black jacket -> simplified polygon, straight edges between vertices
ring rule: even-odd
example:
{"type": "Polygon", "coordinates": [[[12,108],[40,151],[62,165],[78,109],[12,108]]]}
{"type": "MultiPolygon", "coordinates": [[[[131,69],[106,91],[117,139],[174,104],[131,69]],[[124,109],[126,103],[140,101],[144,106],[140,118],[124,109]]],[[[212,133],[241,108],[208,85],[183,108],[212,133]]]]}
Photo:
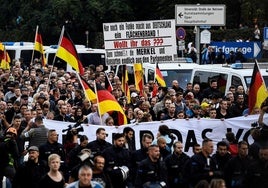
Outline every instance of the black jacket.
{"type": "Polygon", "coordinates": [[[143,186],[143,184],[148,183],[165,182],[167,185],[167,169],[165,164],[164,161],[158,160],[156,163],[152,162],[150,158],[148,156],[148,158],[142,161],[141,162],[138,167],[137,174],[135,182],[135,187],[138,188],[142,188],[143,186]]]}
{"type": "Polygon", "coordinates": [[[170,188],[174,188],[179,187],[184,188],[182,187],[187,187],[186,182],[186,181],[184,178],[184,174],[186,165],[190,158],[189,156],[184,153],[183,153],[180,155],[179,156],[174,153],[170,155],[165,159],[166,168],[167,166],[168,178],[168,184],[170,188]]]}

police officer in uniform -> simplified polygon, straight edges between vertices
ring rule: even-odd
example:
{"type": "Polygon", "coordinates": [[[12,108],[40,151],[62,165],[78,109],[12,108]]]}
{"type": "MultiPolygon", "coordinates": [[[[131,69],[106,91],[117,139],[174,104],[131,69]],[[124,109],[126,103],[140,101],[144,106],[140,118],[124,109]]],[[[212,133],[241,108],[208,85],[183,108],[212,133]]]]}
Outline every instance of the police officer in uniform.
{"type": "Polygon", "coordinates": [[[184,174],[185,166],[188,162],[190,158],[188,155],[183,152],[183,144],[179,141],[178,141],[173,144],[173,148],[174,152],[165,159],[165,163],[167,167],[168,175],[168,184],[170,188],[175,188],[179,187],[182,188],[187,187],[186,183],[184,179],[184,174]]]}
{"type": "Polygon", "coordinates": [[[63,163],[62,165],[61,163],[61,170],[65,172],[64,173],[66,172],[66,167],[65,163],[66,159],[66,155],[64,150],[64,146],[62,144],[58,143],[58,135],[56,131],[56,130],[53,129],[48,131],[48,138],[46,143],[41,145],[40,144],[39,151],[39,159],[43,161],[47,164],[49,154],[58,154],[60,157],[63,163]]]}
{"type": "Polygon", "coordinates": [[[252,162],[252,161],[248,155],[248,143],[244,141],[240,141],[238,144],[238,155],[227,162],[224,172],[225,178],[226,183],[228,188],[244,188],[245,186],[245,177],[249,166],[252,162]]]}
{"type": "Polygon", "coordinates": [[[94,157],[101,154],[105,149],[113,145],[105,140],[108,134],[106,132],[104,128],[98,128],[96,131],[96,140],[93,141],[88,143],[87,148],[91,150],[92,154],[94,157]]]}
{"type": "Polygon", "coordinates": [[[195,186],[200,180],[208,180],[206,181],[210,182],[212,178],[217,177],[217,173],[216,164],[212,159],[210,155],[213,153],[213,143],[211,139],[207,139],[207,138],[203,140],[202,145],[202,151],[192,156],[189,162],[190,164],[190,175],[189,179],[190,183],[191,186],[195,186]]]}
{"type": "Polygon", "coordinates": [[[135,182],[135,187],[138,188],[154,188],[167,187],[167,171],[166,166],[164,162],[160,160],[160,150],[158,145],[150,145],[148,149],[148,157],[140,163],[138,167],[137,174],[135,182]]]}
{"type": "Polygon", "coordinates": [[[104,171],[107,173],[111,180],[112,186],[115,188],[125,188],[127,184],[128,179],[127,181],[130,165],[130,153],[127,148],[126,150],[124,147],[125,141],[124,135],[120,133],[116,133],[118,134],[115,134],[113,139],[114,143],[113,145],[105,149],[102,154],[105,159],[105,164],[104,171]]]}
{"type": "Polygon", "coordinates": [[[259,151],[259,158],[250,165],[247,172],[246,179],[245,177],[246,182],[245,184],[247,188],[253,188],[251,187],[258,188],[264,188],[268,187],[268,178],[267,180],[268,174],[268,146],[262,146],[259,151]]]}

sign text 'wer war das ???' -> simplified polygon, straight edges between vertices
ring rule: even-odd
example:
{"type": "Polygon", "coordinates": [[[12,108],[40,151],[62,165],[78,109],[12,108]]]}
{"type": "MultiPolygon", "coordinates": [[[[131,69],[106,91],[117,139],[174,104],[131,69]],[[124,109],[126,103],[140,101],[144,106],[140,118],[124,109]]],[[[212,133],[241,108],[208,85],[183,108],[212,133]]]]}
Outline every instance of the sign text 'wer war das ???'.
{"type": "Polygon", "coordinates": [[[175,20],[156,20],[154,21],[146,21],[111,23],[104,23],[103,25],[104,41],[107,61],[107,65],[127,64],[140,63],[148,63],[165,62],[169,62],[174,60],[174,55],[177,54],[176,49],[175,22],[175,20]]]}

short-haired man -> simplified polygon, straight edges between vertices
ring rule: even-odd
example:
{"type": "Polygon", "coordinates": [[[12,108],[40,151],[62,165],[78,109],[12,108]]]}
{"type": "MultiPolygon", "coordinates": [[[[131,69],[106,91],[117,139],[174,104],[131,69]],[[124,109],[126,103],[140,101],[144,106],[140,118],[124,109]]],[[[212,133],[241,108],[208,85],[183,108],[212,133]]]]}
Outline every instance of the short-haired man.
{"type": "Polygon", "coordinates": [[[168,177],[168,182],[170,187],[182,187],[182,188],[187,186],[185,181],[184,178],[184,172],[186,165],[188,162],[190,158],[188,155],[183,152],[183,146],[182,142],[178,141],[176,141],[173,145],[173,153],[167,157],[166,156],[165,163],[167,167],[168,177]]]}
{"type": "Polygon", "coordinates": [[[111,181],[107,174],[104,171],[105,160],[103,156],[97,155],[94,159],[93,173],[92,180],[97,182],[102,185],[102,186],[106,188],[110,188],[112,187],[111,185],[111,181]]]}
{"type": "Polygon", "coordinates": [[[45,127],[43,123],[43,119],[41,116],[37,116],[33,122],[28,123],[27,127],[25,128],[21,134],[21,138],[24,139],[29,139],[29,146],[35,146],[39,147],[41,145],[46,143],[47,139],[48,128],[45,127]]]}
{"type": "Polygon", "coordinates": [[[262,146],[259,151],[259,159],[255,160],[249,167],[245,178],[246,182],[245,184],[247,188],[256,187],[268,187],[268,179],[267,181],[268,173],[268,165],[267,167],[268,161],[268,146],[262,146]]]}
{"type": "Polygon", "coordinates": [[[64,148],[62,144],[58,143],[58,135],[56,131],[57,130],[52,129],[48,131],[47,140],[47,142],[43,144],[39,147],[40,155],[39,159],[46,161],[47,161],[50,154],[58,154],[60,157],[62,161],[64,161],[66,160],[66,156],[64,148]]]}
{"type": "Polygon", "coordinates": [[[98,128],[96,131],[96,140],[92,141],[88,143],[87,148],[89,148],[94,156],[100,155],[105,149],[113,145],[105,140],[108,135],[105,130],[104,128],[98,128]]]}
{"type": "Polygon", "coordinates": [[[210,155],[213,153],[213,149],[214,145],[212,140],[207,138],[203,140],[202,145],[202,151],[192,156],[190,160],[190,183],[193,187],[194,186],[202,179],[206,179],[209,183],[214,176],[215,176],[214,171],[216,171],[216,164],[212,159],[210,155]]]}
{"type": "Polygon", "coordinates": [[[250,157],[248,155],[248,150],[249,146],[247,142],[245,141],[240,141],[238,144],[238,155],[229,160],[226,165],[224,173],[227,187],[246,187],[245,183],[245,179],[247,171],[248,168],[252,161],[250,157]]]}
{"type": "Polygon", "coordinates": [[[135,187],[162,187],[166,187],[167,183],[167,175],[166,170],[167,170],[164,162],[160,160],[160,151],[159,146],[155,145],[150,145],[148,149],[148,157],[140,163],[138,167],[137,174],[135,182],[135,187]]]}
{"type": "Polygon", "coordinates": [[[130,152],[126,149],[124,148],[124,144],[125,140],[124,135],[120,133],[116,133],[114,136],[113,141],[113,145],[105,149],[102,154],[105,159],[105,171],[109,176],[111,180],[113,187],[120,188],[125,188],[128,182],[128,176],[127,176],[130,166],[130,152]]]}
{"type": "Polygon", "coordinates": [[[104,187],[97,182],[93,181],[91,181],[92,177],[92,170],[89,166],[85,165],[83,166],[79,169],[78,176],[79,180],[72,183],[67,186],[66,188],[78,188],[83,187],[98,188],[102,188],[104,187]]]}
{"type": "Polygon", "coordinates": [[[213,160],[216,162],[217,166],[221,176],[223,176],[226,163],[232,158],[231,154],[229,153],[228,152],[228,146],[227,142],[223,141],[221,141],[217,143],[217,149],[216,153],[212,155],[213,160]]]}

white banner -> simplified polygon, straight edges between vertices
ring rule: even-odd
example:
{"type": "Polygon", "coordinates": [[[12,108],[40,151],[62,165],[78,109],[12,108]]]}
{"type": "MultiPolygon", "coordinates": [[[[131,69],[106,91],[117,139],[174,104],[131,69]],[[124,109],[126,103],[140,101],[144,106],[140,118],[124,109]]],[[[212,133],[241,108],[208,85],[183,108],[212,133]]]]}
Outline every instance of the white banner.
{"type": "MultiPolygon", "coordinates": [[[[196,142],[200,144],[202,143],[203,138],[207,137],[213,140],[215,144],[220,141],[225,137],[226,132],[231,130],[236,136],[239,141],[244,140],[249,141],[247,142],[252,143],[252,139],[249,133],[250,128],[252,123],[257,122],[258,118],[258,115],[250,115],[250,116],[227,119],[223,121],[216,119],[191,119],[187,120],[181,119],[163,121],[161,122],[159,121],[142,123],[133,125],[117,126],[111,126],[89,125],[83,124],[84,132],[78,133],[81,135],[87,135],[90,141],[96,140],[96,131],[99,127],[103,127],[109,135],[106,140],[112,143],[112,134],[117,133],[122,133],[125,126],[129,126],[133,128],[135,132],[134,137],[135,135],[136,148],[139,149],[140,147],[140,142],[141,138],[144,133],[151,133],[155,137],[157,133],[159,125],[165,124],[170,128],[172,133],[176,136],[176,138],[184,143],[184,151],[190,154],[192,151],[192,147],[196,142]]],[[[62,133],[62,130],[68,128],[68,125],[74,125],[69,122],[62,122],[49,120],[45,120],[44,123],[47,128],[51,129],[55,129],[59,135],[59,142],[62,143],[63,137],[66,133],[62,133]]],[[[268,116],[264,117],[266,123],[268,120],[268,116]]]]}

